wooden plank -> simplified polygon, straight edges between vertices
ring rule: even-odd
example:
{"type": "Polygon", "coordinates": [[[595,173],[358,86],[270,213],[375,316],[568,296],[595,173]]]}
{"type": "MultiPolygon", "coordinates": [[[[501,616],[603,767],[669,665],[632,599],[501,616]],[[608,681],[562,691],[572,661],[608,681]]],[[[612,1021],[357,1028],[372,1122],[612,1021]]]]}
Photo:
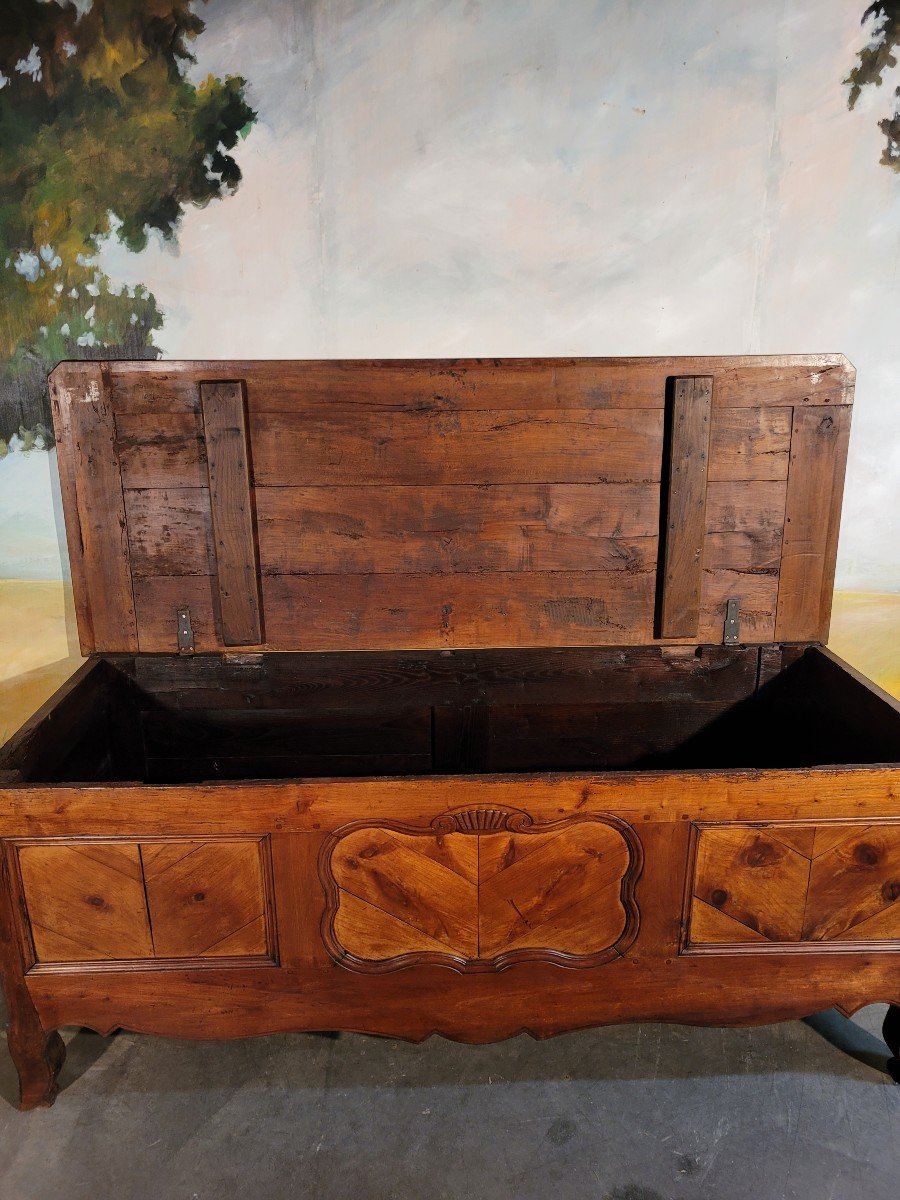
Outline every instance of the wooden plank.
{"type": "Polygon", "coordinates": [[[138,971],[38,974],[29,979],[28,988],[44,1028],[86,1024],[105,1033],[119,1026],[167,1037],[232,1038],[301,1031],[342,1029],[420,1041],[437,1033],[460,1042],[485,1044],[528,1031],[538,1038],[624,1020],[706,1025],[749,1025],[800,1018],[838,1004],[849,1012],[885,997],[897,1003],[896,949],[876,947],[837,953],[834,947],[805,954],[751,951],[743,954],[678,955],[661,934],[654,937],[654,953],[643,952],[612,959],[593,974],[525,962],[506,972],[471,975],[441,968],[376,976],[332,967],[322,971],[253,966],[222,971],[138,971]]]}
{"type": "Polygon", "coordinates": [[[794,410],[780,582],[778,596],[775,638],[780,641],[826,641],[829,625],[841,505],[850,423],[850,408],[826,406],[794,410]]]}
{"type": "Polygon", "coordinates": [[[293,484],[499,484],[543,482],[566,483],[624,482],[651,483],[658,480],[662,435],[661,413],[616,410],[568,411],[525,409],[509,411],[466,411],[458,413],[298,412],[271,413],[251,418],[256,482],[261,486],[293,484]]]}
{"type": "Polygon", "coordinates": [[[329,960],[321,938],[320,928],[325,902],[324,891],[318,883],[317,867],[318,857],[325,835],[276,834],[270,837],[274,899],[276,914],[276,943],[278,960],[281,967],[326,965],[329,960]]]}
{"type": "MultiPolygon", "coordinates": [[[[247,664],[217,655],[139,657],[135,664],[136,682],[152,702],[188,719],[197,711],[233,710],[242,707],[256,711],[307,706],[336,713],[355,713],[373,707],[451,707],[521,702],[526,695],[536,704],[595,702],[610,704],[654,702],[677,706],[718,702],[724,708],[754,693],[759,653],[756,649],[719,647],[673,656],[667,647],[632,647],[628,648],[569,648],[463,651],[370,652],[364,655],[334,653],[260,655],[247,664]]],[[[455,719],[449,715],[447,733],[455,746],[463,741],[455,719]]],[[[472,714],[471,733],[480,741],[477,714],[472,714]]]]}
{"type": "Polygon", "coordinates": [[[136,650],[137,636],[122,484],[116,448],[109,365],[102,363],[85,363],[73,370],[73,364],[65,364],[54,372],[52,381],[53,407],[63,466],[61,474],[74,581],[78,592],[79,634],[83,652],[136,650]]]}
{"type": "Polygon", "coordinates": [[[766,408],[716,408],[712,414],[709,447],[709,465],[708,476],[710,481],[767,480],[786,480],[788,475],[791,428],[791,408],[770,407],[766,408]]]}
{"type": "Polygon", "coordinates": [[[576,701],[568,705],[527,702],[515,705],[490,705],[489,710],[489,742],[482,763],[476,769],[494,772],[549,770],[594,770],[658,768],[686,742],[727,713],[731,702],[660,703],[656,700],[630,703],[605,704],[598,699],[592,703],[576,701]]]}
{"type": "Polygon", "coordinates": [[[476,703],[436,704],[432,710],[433,768],[436,773],[447,773],[485,770],[486,760],[490,713],[489,705],[476,703]]]}
{"type": "Polygon", "coordinates": [[[183,412],[167,413],[163,409],[134,415],[116,411],[117,446],[124,486],[131,489],[156,488],[208,488],[208,472],[202,422],[199,412],[183,412]]]}
{"type": "Polygon", "coordinates": [[[427,708],[388,709],[383,697],[380,703],[355,713],[300,709],[253,711],[216,710],[210,713],[177,713],[152,709],[142,714],[142,724],[148,755],[155,758],[172,755],[177,757],[244,758],[314,754],[351,756],[355,754],[370,756],[410,753],[430,754],[430,714],[427,708]]]}
{"type": "Polygon", "coordinates": [[[146,781],[152,784],[181,784],[220,781],[257,780],[326,777],[345,778],[426,775],[431,772],[432,760],[430,753],[354,754],[312,752],[288,754],[282,756],[228,757],[209,758],[195,754],[185,757],[148,757],[146,767],[146,781]]]}
{"type": "Polygon", "coordinates": [[[705,357],[481,359],[429,360],[246,361],[225,365],[218,360],[120,363],[115,366],[119,410],[123,413],[194,412],[198,407],[197,384],[202,380],[241,378],[246,379],[251,413],[301,409],[331,411],[340,405],[396,411],[511,409],[537,404],[546,409],[619,408],[662,409],[667,377],[686,375],[716,376],[715,406],[748,408],[852,403],[854,369],[842,354],[802,355],[705,357]]]}
{"type": "Polygon", "coordinates": [[[536,820],[553,821],[569,810],[584,815],[614,812],[636,826],[656,820],[685,827],[689,819],[699,822],[818,822],[848,818],[855,822],[882,822],[896,813],[899,768],[849,766],[805,769],[746,769],[548,774],[382,778],[336,780],[320,779],[156,787],[101,784],[88,788],[61,785],[0,788],[0,837],[29,837],[69,835],[119,836],[124,812],[134,836],[200,836],[216,833],[319,833],[353,821],[389,816],[398,821],[416,820],[470,804],[527,811],[536,820]]]}
{"type": "Polygon", "coordinates": [[[667,470],[668,479],[662,576],[660,635],[665,638],[696,637],[699,627],[704,538],[706,530],[706,495],[709,464],[710,432],[713,380],[708,377],[679,377],[674,383],[667,470]]]}
{"type": "Polygon", "coordinates": [[[111,673],[106,663],[96,658],[92,658],[82,664],[3,746],[0,755],[0,770],[18,770],[26,779],[41,768],[51,770],[68,751],[73,748],[90,727],[100,721],[107,708],[111,690],[111,673]]]}
{"type": "MultiPolygon", "coordinates": [[[[250,420],[255,481],[258,486],[390,484],[407,485],[557,482],[561,483],[652,482],[658,480],[662,432],[662,412],[522,410],[454,413],[369,411],[358,409],[317,412],[294,411],[254,414],[250,420]]],[[[200,443],[188,433],[194,415],[178,415],[185,436],[177,445],[158,446],[158,414],[122,416],[119,420],[125,487],[191,487],[203,482],[200,443]]]]}
{"type": "Polygon", "coordinates": [[[71,416],[71,404],[73,389],[78,380],[69,375],[66,369],[70,364],[61,364],[50,373],[49,384],[52,417],[57,448],[57,464],[60,480],[61,495],[78,636],[82,655],[87,656],[94,651],[94,635],[91,620],[87,572],[82,541],[80,534],[75,471],[76,467],[71,416]]]}
{"type": "Polygon", "coordinates": [[[780,541],[783,530],[787,484],[785,479],[780,481],[750,480],[716,481],[709,480],[707,490],[707,535],[722,532],[776,532],[780,541]]]}
{"type": "Polygon", "coordinates": [[[215,570],[215,556],[208,488],[130,489],[124,492],[132,570],[135,577],[156,574],[213,574],[215,570]]]}
{"type": "MultiPolygon", "coordinates": [[[[651,570],[655,557],[659,502],[657,488],[601,483],[593,485],[523,485],[484,487],[362,487],[257,488],[255,494],[262,574],[406,572],[428,570],[569,570],[589,565],[651,570]]],[[[135,576],[213,574],[214,558],[208,488],[125,490],[132,569],[135,576]]],[[[709,568],[778,569],[787,481],[739,481],[708,484],[705,562],[709,568]]]]}
{"type": "MultiPolygon", "coordinates": [[[[359,408],[328,411],[258,412],[250,416],[256,486],[428,485],[566,483],[572,484],[611,483],[653,484],[659,481],[663,431],[663,410],[553,410],[536,408],[452,413],[366,410],[359,408]]],[[[206,484],[205,453],[195,414],[174,413],[164,434],[159,429],[160,413],[119,415],[117,422],[124,483],[128,489],[198,487],[206,484]]],[[[787,478],[791,410],[773,407],[765,410],[718,409],[712,424],[709,471],[711,481],[787,478]]]]}
{"type": "Polygon", "coordinates": [[[558,570],[585,568],[637,571],[654,569],[658,528],[658,493],[655,487],[626,484],[602,483],[563,485],[546,484],[431,486],[285,487],[256,489],[261,560],[267,573],[381,573],[558,570]]]}
{"type": "Polygon", "coordinates": [[[900,826],[895,823],[871,826],[852,834],[839,845],[818,855],[813,861],[802,938],[816,941],[837,938],[852,938],[855,927],[888,910],[892,913],[892,932],[881,932],[880,936],[900,936],[900,826]]]}
{"type": "MultiPolygon", "coordinates": [[[[414,649],[441,647],[635,645],[653,643],[655,573],[602,572],[442,575],[339,575],[263,577],[263,594],[267,615],[266,647],[271,650],[414,649]]],[[[168,617],[178,605],[189,605],[198,651],[219,649],[212,580],[200,576],[144,578],[135,580],[142,653],[176,651],[175,627],[168,617]]],[[[778,577],[757,571],[704,571],[698,639],[720,643],[725,602],[732,594],[742,597],[742,640],[748,643],[772,641],[778,577]]]]}
{"type": "MultiPolygon", "coordinates": [[[[330,859],[330,869],[338,888],[376,909],[387,913],[441,944],[444,950],[466,958],[477,958],[477,884],[431,857],[424,848],[436,835],[408,835],[390,832],[371,826],[349,833],[337,842],[330,859]]],[[[364,935],[354,944],[346,945],[346,949],[362,958],[373,958],[374,952],[364,935]]],[[[471,835],[452,834],[446,836],[461,839],[471,835]]],[[[474,837],[468,845],[476,850],[474,837]]]]}
{"type": "MultiPolygon", "coordinates": [[[[696,633],[660,639],[720,642],[725,601],[734,594],[742,601],[742,637],[749,642],[773,641],[786,499],[792,412],[845,412],[852,396],[853,369],[839,356],[766,359],[491,360],[248,364],[252,395],[241,404],[241,429],[252,445],[254,488],[245,469],[243,533],[219,567],[208,483],[217,466],[207,460],[199,384],[231,389],[244,364],[122,364],[109,368],[134,587],[153,626],[137,639],[147,651],[176,648],[161,604],[199,606],[194,622],[200,648],[261,645],[271,649],[369,649],[368,630],[380,647],[487,646],[493,636],[503,645],[626,645],[655,640],[646,605],[647,579],[658,574],[658,510],[666,378],[713,376],[704,561],[693,563],[692,607],[699,612],[696,633]],[[261,597],[277,605],[299,598],[303,632],[292,614],[264,611],[261,597]],[[260,512],[259,555],[251,538],[256,505],[260,512]],[[480,580],[485,595],[480,605],[472,592],[480,580]],[[276,632],[261,630],[263,611],[276,632]],[[231,558],[237,583],[226,581],[231,558]]],[[[822,591],[830,593],[833,560],[826,556],[822,591]]],[[[827,527],[837,529],[834,502],[827,527]]]]}
{"type": "Polygon", "coordinates": [[[768,939],[762,934],[694,896],[691,902],[690,931],[690,943],[694,945],[715,944],[768,943],[768,939]]]}
{"type": "Polygon", "coordinates": [[[259,579],[259,556],[254,523],[250,468],[250,452],[243,385],[239,380],[219,383],[201,383],[200,389],[208,466],[210,504],[216,561],[222,640],[226,646],[257,644],[262,641],[261,598],[259,579]]]}

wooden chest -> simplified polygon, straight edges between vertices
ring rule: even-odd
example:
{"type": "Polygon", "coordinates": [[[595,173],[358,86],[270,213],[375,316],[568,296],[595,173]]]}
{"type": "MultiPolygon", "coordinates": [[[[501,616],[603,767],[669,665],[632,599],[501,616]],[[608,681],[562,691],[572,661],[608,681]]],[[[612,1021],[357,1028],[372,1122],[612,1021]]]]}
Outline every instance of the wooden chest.
{"type": "MultiPolygon", "coordinates": [[[[470,1043],[631,1020],[749,1024],[900,999],[900,706],[821,647],[827,636],[854,373],[842,356],[768,358],[329,362],[65,363],[52,374],[51,389],[80,640],[89,662],[9,743],[0,760],[2,972],[24,1108],[53,1100],[65,1025],[205,1038],[338,1029],[420,1039],[434,1032],[470,1043]]],[[[897,1009],[885,1029],[898,1054],[897,1009]]]]}

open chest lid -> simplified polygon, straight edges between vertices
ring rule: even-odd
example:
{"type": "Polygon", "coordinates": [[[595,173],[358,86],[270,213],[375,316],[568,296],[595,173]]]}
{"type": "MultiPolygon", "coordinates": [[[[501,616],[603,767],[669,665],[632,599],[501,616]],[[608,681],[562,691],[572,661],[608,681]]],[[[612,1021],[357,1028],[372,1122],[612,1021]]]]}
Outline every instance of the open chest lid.
{"type": "Polygon", "coordinates": [[[824,641],[827,636],[854,379],[854,368],[840,355],[712,358],[325,361],[67,362],[54,369],[50,386],[79,631],[83,652],[292,651],[824,641]]]}

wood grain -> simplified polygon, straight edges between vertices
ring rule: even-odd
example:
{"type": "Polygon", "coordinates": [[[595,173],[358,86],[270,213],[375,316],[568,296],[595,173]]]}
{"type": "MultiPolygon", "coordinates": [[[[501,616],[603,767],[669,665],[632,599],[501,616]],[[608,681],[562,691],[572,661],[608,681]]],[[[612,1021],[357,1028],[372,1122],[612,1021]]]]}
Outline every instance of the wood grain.
{"type": "Polygon", "coordinates": [[[794,413],[782,559],[775,637],[785,641],[827,641],[850,422],[850,408],[827,406],[822,408],[796,409],[794,413]]]}
{"type": "Polygon", "coordinates": [[[547,409],[621,408],[662,409],[667,378],[679,375],[716,375],[716,404],[725,407],[776,407],[851,403],[855,370],[842,354],[706,357],[474,359],[434,360],[244,361],[227,364],[213,360],[116,363],[116,389],[122,413],[193,412],[198,407],[197,386],[199,380],[245,378],[251,411],[331,410],[339,406],[405,411],[521,408],[531,406],[538,396],[547,409]]]}
{"type": "Polygon", "coordinates": [[[699,627],[704,542],[706,531],[706,498],[710,451],[710,434],[713,382],[711,377],[679,377],[674,383],[668,453],[666,511],[660,611],[660,635],[665,638],[691,638],[697,635],[699,627]]]}
{"type": "MultiPolygon", "coordinates": [[[[853,372],[841,357],[768,359],[538,360],[442,362],[250,364],[223,364],[119,364],[108,369],[128,529],[126,568],[133,575],[139,649],[154,653],[175,648],[175,610],[190,607],[200,650],[235,645],[301,650],[556,645],[628,645],[654,642],[664,415],[667,380],[690,375],[714,380],[707,462],[707,515],[688,540],[705,543],[703,564],[693,557],[690,632],[661,639],[719,643],[728,598],[741,601],[742,638],[751,643],[774,640],[793,414],[849,412],[853,372]],[[211,396],[224,388],[230,397],[236,487],[225,511],[208,486],[219,469],[210,456],[200,386],[211,396]],[[243,380],[246,408],[237,395],[243,380]]],[[[829,550],[820,572],[794,565],[809,576],[796,603],[827,610],[831,575],[829,550]]],[[[803,444],[797,438],[792,504],[804,506],[803,444]]],[[[121,636],[98,649],[134,649],[121,636]]],[[[784,614],[796,584],[780,587],[784,614]]],[[[827,475],[827,450],[814,470],[827,475]]]]}
{"type": "Polygon", "coordinates": [[[479,957],[488,959],[514,950],[546,948],[575,957],[593,955],[615,944],[626,930],[628,915],[621,899],[621,883],[631,862],[628,845],[616,829],[598,822],[583,821],[555,834],[533,834],[527,854],[518,846],[510,861],[494,842],[505,843],[505,834],[485,834],[479,839],[487,861],[479,866],[479,957]]]}
{"type": "Polygon", "coordinates": [[[259,555],[256,539],[250,469],[250,451],[243,386],[240,381],[223,383],[201,383],[200,388],[209,481],[209,495],[216,562],[216,572],[222,640],[226,646],[257,644],[262,641],[262,604],[259,585],[259,555]]]}
{"type": "Polygon", "coordinates": [[[702,901],[751,931],[775,942],[798,941],[801,934],[805,899],[809,881],[810,865],[808,860],[763,831],[725,826],[701,831],[698,843],[693,893],[702,901]]]}
{"type": "Polygon", "coordinates": [[[265,955],[268,951],[266,927],[266,904],[259,844],[257,840],[171,842],[141,847],[143,870],[156,957],[179,958],[265,955]]]}
{"type": "Polygon", "coordinates": [[[19,863],[35,952],[38,962],[62,962],[151,957],[152,946],[137,845],[112,844],[91,846],[87,855],[80,845],[25,845],[19,849],[19,863]]]}
{"type": "MultiPolygon", "coordinates": [[[[652,569],[656,561],[659,499],[655,490],[631,485],[599,484],[492,487],[422,487],[258,488],[255,492],[261,567],[264,574],[459,573],[570,570],[574,562],[612,570],[652,569]]],[[[215,563],[207,488],[127,490],[125,494],[133,575],[213,575],[215,563]]],[[[738,481],[708,485],[706,533],[709,569],[778,569],[786,484],[766,481],[738,481]]]]}
{"type": "MultiPolygon", "coordinates": [[[[401,596],[390,575],[264,576],[263,583],[268,650],[410,649],[505,646],[580,646],[652,644],[656,575],[618,571],[607,572],[537,573],[404,576],[401,596]]],[[[214,597],[208,577],[137,578],[135,588],[142,653],[177,650],[174,624],[168,619],[174,605],[189,604],[198,651],[219,649],[214,597]]],[[[778,576],[752,570],[704,572],[698,641],[720,643],[725,602],[732,595],[742,596],[742,640],[749,643],[772,641],[778,576]]]]}
{"type": "Polygon", "coordinates": [[[227,834],[310,833],[390,812],[393,819],[408,820],[474,803],[527,809],[535,820],[553,821],[562,812],[603,813],[611,810],[637,826],[644,821],[689,822],[821,821],[848,818],[870,824],[893,813],[900,784],[897,766],[846,766],[808,769],[584,772],[501,775],[344,779],[199,784],[159,787],[101,783],[88,788],[62,784],[21,786],[0,784],[0,837],[121,835],[123,812],[135,837],[227,834]]]}
{"type": "Polygon", "coordinates": [[[891,821],[866,824],[841,821],[822,825],[748,827],[737,825],[700,829],[694,874],[690,941],[692,945],[787,944],[882,941],[899,943],[900,935],[900,824],[891,821]]]}
{"type": "MultiPolygon", "coordinates": [[[[259,487],[389,485],[393,486],[529,484],[538,481],[561,484],[654,484],[660,480],[664,416],[661,406],[651,409],[552,410],[533,408],[463,412],[395,412],[337,409],[327,413],[296,411],[254,413],[250,419],[255,484],[259,487]]],[[[172,413],[164,433],[159,431],[159,413],[118,414],[118,449],[126,489],[205,487],[206,455],[201,428],[194,413],[172,413]]],[[[716,409],[711,428],[709,479],[722,482],[737,479],[785,480],[788,473],[791,409],[716,409]]]]}
{"type": "Polygon", "coordinates": [[[73,579],[80,593],[76,607],[82,651],[86,653],[113,647],[126,651],[138,648],[120,463],[118,459],[109,367],[104,363],[82,364],[78,371],[58,368],[53,377],[53,408],[60,460],[66,460],[61,472],[69,544],[75,568],[73,579]]]}
{"type": "Polygon", "coordinates": [[[580,968],[596,966],[624,948],[637,932],[637,914],[631,894],[641,866],[640,844],[632,830],[614,818],[579,817],[536,827],[524,812],[476,809],[452,812],[433,820],[430,827],[375,823],[337,832],[323,847],[319,870],[329,901],[322,927],[326,945],[334,958],[348,969],[381,973],[424,964],[448,966],[463,972],[501,970],[517,962],[543,960],[580,968]]]}

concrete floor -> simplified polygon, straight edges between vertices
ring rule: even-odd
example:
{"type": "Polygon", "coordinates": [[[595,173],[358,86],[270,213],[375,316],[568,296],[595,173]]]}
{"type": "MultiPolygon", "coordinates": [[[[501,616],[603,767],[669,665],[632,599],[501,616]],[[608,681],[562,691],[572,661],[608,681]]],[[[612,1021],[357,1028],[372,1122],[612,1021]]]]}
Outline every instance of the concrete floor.
{"type": "Polygon", "coordinates": [[[220,1200],[300,1198],[358,1200],[787,1200],[896,1200],[900,1171],[900,1089],[882,1073],[887,1051],[878,1035],[884,1007],[872,1006],[849,1022],[835,1013],[757,1030],[703,1030],[645,1025],[576,1033],[541,1044],[524,1037],[493,1046],[467,1047],[435,1039],[418,1046],[351,1035],[274,1037],[233,1043],[185,1043],[121,1033],[108,1040],[80,1031],[73,1036],[56,1107],[23,1115],[14,1110],[15,1078],[5,1054],[0,1055],[0,1197],[4,1200],[220,1200]]]}

